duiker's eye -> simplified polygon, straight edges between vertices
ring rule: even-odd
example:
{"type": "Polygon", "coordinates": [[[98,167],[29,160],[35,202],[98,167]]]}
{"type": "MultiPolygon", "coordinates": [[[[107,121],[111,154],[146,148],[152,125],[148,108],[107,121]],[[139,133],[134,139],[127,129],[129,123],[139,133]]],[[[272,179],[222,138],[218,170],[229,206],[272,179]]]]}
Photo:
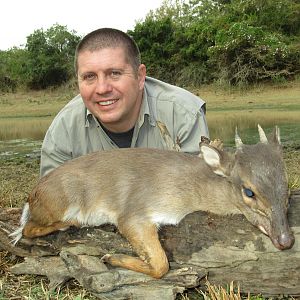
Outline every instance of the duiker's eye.
{"type": "Polygon", "coordinates": [[[243,190],[246,196],[252,198],[256,195],[254,193],[251,189],[247,188],[243,188],[243,190]]]}

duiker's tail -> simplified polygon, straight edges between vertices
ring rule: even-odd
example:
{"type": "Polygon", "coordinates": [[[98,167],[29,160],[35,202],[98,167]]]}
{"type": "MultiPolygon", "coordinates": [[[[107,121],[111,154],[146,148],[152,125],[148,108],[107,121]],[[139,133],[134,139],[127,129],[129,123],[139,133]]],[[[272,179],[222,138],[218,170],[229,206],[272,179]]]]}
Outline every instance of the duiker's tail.
{"type": "Polygon", "coordinates": [[[16,231],[12,232],[9,236],[13,238],[12,242],[14,246],[15,245],[16,245],[18,241],[22,238],[22,232],[25,226],[29,219],[30,213],[29,208],[29,204],[28,202],[24,205],[22,213],[20,220],[20,226],[16,231]]]}

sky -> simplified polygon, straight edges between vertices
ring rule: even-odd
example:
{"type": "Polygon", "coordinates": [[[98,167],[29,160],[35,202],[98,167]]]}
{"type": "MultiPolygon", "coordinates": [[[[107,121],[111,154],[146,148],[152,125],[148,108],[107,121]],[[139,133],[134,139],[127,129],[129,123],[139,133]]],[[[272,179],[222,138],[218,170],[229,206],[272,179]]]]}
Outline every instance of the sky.
{"type": "Polygon", "coordinates": [[[150,10],[154,10],[162,5],[163,0],[61,0],[5,0],[1,1],[0,34],[0,50],[7,50],[12,47],[21,47],[26,44],[26,37],[31,34],[37,29],[42,29],[46,30],[56,23],[60,25],[67,26],[68,31],[75,30],[80,37],[91,31],[101,27],[111,27],[126,31],[134,28],[136,21],[143,19],[150,10]]]}

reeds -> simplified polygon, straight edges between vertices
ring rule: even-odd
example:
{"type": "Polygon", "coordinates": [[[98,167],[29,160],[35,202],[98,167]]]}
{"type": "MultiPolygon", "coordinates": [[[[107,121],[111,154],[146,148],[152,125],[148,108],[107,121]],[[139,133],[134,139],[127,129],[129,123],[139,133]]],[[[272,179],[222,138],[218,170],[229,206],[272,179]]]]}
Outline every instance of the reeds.
{"type": "Polygon", "coordinates": [[[50,117],[40,117],[36,118],[32,117],[20,117],[18,118],[0,118],[0,141],[13,140],[18,139],[22,139],[43,140],[45,133],[51,122],[52,118],[50,117]]]}

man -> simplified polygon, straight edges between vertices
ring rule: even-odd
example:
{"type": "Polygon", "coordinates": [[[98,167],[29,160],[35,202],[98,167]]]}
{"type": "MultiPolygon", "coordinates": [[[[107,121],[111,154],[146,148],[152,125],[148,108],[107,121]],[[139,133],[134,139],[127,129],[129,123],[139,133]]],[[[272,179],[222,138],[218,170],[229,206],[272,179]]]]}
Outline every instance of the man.
{"type": "Polygon", "coordinates": [[[43,176],[66,161],[94,151],[128,147],[168,148],[155,122],[159,121],[165,124],[173,140],[179,143],[182,151],[187,152],[198,152],[200,136],[208,136],[208,131],[204,111],[205,102],[185,90],[146,76],[146,67],[141,63],[139,49],[133,40],[125,33],[115,29],[103,28],[94,31],[85,36],[77,47],[75,55],[75,68],[78,80],[80,94],[70,101],[57,115],[48,129],[42,146],[41,157],[41,176],[43,176]]]}

